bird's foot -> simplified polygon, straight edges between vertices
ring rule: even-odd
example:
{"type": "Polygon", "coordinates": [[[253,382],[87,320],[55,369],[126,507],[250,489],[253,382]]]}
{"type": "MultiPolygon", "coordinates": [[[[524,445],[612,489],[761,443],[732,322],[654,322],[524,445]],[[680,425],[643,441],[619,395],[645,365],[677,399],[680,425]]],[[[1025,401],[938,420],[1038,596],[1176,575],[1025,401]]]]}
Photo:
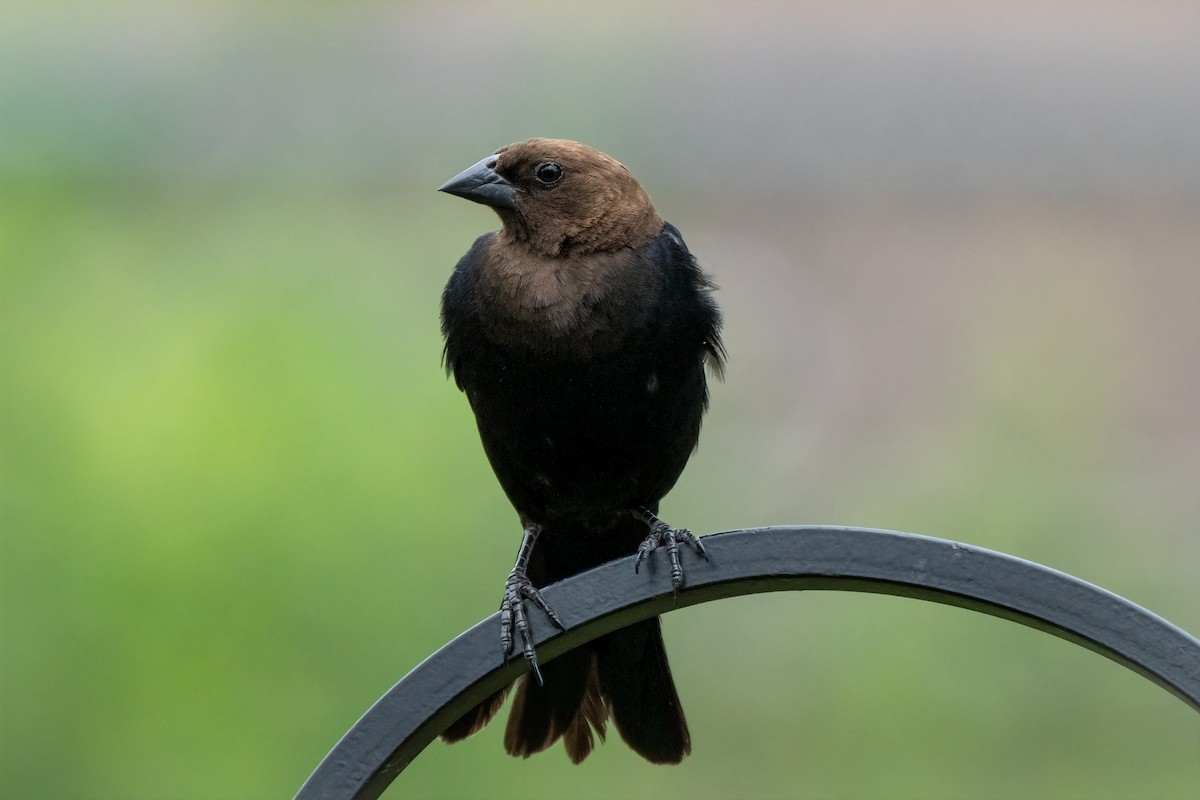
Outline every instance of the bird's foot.
{"type": "Polygon", "coordinates": [[[506,581],[503,601],[500,608],[501,616],[501,635],[502,657],[505,663],[513,653],[516,639],[520,639],[522,652],[540,686],[543,682],[537,660],[527,615],[524,606],[524,600],[531,600],[561,630],[566,631],[565,627],[523,570],[515,567],[506,581]]]}
{"type": "Polygon", "coordinates": [[[703,544],[699,538],[686,529],[675,529],[660,520],[651,513],[643,509],[636,512],[637,516],[649,525],[649,533],[638,547],[635,563],[635,572],[639,572],[642,561],[652,552],[665,545],[671,564],[671,581],[673,590],[677,595],[684,582],[684,575],[679,556],[679,544],[683,543],[689,546],[702,558],[709,560],[703,544]]]}

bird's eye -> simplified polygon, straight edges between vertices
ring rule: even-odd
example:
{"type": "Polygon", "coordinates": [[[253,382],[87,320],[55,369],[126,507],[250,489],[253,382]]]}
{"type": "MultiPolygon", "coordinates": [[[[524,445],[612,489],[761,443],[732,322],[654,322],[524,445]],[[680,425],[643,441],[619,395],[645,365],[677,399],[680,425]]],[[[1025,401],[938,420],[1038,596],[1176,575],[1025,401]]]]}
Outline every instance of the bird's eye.
{"type": "Polygon", "coordinates": [[[556,183],[562,178],[563,170],[559,164],[552,162],[543,162],[536,167],[534,174],[535,179],[541,184],[545,186],[550,186],[556,183]]]}

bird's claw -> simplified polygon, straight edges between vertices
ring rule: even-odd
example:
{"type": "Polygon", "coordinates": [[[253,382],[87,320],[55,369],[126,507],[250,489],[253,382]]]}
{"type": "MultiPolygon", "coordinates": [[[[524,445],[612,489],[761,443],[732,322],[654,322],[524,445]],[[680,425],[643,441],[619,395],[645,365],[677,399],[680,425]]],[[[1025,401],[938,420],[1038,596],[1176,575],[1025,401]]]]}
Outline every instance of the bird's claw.
{"type": "Polygon", "coordinates": [[[540,686],[543,682],[537,661],[527,614],[524,607],[524,600],[530,600],[562,631],[566,628],[522,569],[513,569],[506,582],[503,600],[500,608],[501,616],[501,635],[502,659],[506,662],[513,653],[516,637],[520,639],[522,652],[540,686]]]}
{"type": "Polygon", "coordinates": [[[701,540],[686,529],[674,529],[660,520],[654,519],[650,524],[649,533],[638,547],[635,563],[635,572],[639,572],[642,561],[652,552],[665,545],[671,564],[671,581],[673,590],[677,595],[684,582],[684,575],[679,556],[679,546],[681,542],[691,547],[697,555],[708,561],[708,555],[701,540]]]}

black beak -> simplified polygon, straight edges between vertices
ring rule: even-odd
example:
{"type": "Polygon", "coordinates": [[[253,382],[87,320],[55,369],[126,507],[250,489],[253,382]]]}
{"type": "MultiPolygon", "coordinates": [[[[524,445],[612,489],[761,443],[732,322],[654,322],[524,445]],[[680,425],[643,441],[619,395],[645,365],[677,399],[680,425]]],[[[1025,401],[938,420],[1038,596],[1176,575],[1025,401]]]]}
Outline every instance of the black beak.
{"type": "Polygon", "coordinates": [[[515,209],[515,200],[516,188],[494,170],[498,160],[498,155],[490,155],[468,168],[439,187],[439,191],[444,192],[499,209],[515,209]]]}

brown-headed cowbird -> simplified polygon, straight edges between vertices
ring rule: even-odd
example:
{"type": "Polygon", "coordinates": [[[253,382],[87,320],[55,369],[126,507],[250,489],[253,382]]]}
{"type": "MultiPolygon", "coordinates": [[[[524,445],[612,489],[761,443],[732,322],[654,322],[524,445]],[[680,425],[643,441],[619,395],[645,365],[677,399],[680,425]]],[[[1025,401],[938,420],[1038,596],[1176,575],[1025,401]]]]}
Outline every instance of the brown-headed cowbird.
{"type": "MultiPolygon", "coordinates": [[[[547,748],[562,736],[568,756],[578,764],[593,750],[593,730],[603,739],[610,714],[621,737],[637,752],[654,763],[678,763],[690,750],[690,736],[669,669],[658,617],[611,633],[558,658],[539,672],[523,602],[529,600],[562,627],[536,588],[636,551],[640,560],[660,545],[669,551],[674,588],[683,584],[677,549],[682,542],[703,555],[703,547],[689,531],[670,528],[655,517],[660,499],[673,487],[696,445],[707,400],[706,367],[719,373],[723,363],[719,311],[712,297],[713,285],[690,254],[677,229],[658,216],[646,192],[621,163],[587,146],[567,140],[531,139],[503,147],[443,185],[440,190],[490,206],[500,215],[502,229],[479,237],[454,270],[441,300],[446,366],[469,399],[487,457],[523,525],[524,536],[503,596],[501,641],[507,656],[518,638],[533,673],[521,678],[504,737],[508,753],[524,757],[547,748]]],[[[501,707],[507,688],[461,718],[442,735],[455,742],[482,728],[501,707]]]]}

